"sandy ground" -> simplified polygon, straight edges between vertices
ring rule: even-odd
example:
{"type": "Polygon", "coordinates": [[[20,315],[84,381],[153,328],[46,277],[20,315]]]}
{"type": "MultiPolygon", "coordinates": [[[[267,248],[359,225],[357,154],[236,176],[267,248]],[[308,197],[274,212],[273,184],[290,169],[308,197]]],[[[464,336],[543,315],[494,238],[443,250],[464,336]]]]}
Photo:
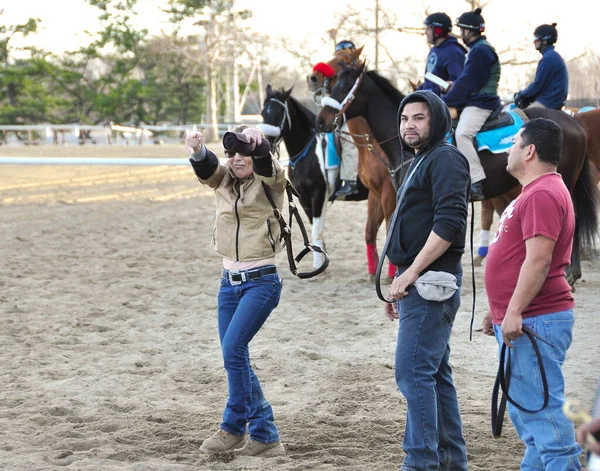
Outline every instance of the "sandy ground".
{"type": "MultiPolygon", "coordinates": [[[[189,167],[5,166],[0,166],[0,469],[13,470],[75,469],[80,470],[393,470],[401,463],[405,402],[395,386],[393,370],[397,324],[388,321],[367,277],[363,235],[366,218],[366,203],[336,203],[328,209],[326,241],[332,264],[324,275],[308,281],[296,279],[288,272],[285,257],[280,257],[280,271],[285,284],[281,303],[250,346],[254,367],[273,406],[287,456],[269,460],[257,458],[206,457],[197,450],[202,441],[217,429],[227,393],[217,335],[216,306],[220,261],[209,246],[214,210],[213,195],[198,185],[189,167]]],[[[477,332],[469,342],[472,290],[466,276],[462,305],[452,335],[452,361],[463,418],[471,470],[517,470],[523,449],[508,419],[502,439],[493,440],[490,430],[490,400],[497,360],[496,341],[477,332]]],[[[584,280],[577,285],[576,328],[565,368],[568,397],[591,407],[600,373],[598,354],[600,268],[597,260],[584,262],[584,280]]],[[[0,155],[184,157],[182,147],[61,147],[0,148],[0,155]]],[[[487,304],[482,282],[483,268],[476,268],[477,290],[476,324],[478,328],[487,304]]]]}

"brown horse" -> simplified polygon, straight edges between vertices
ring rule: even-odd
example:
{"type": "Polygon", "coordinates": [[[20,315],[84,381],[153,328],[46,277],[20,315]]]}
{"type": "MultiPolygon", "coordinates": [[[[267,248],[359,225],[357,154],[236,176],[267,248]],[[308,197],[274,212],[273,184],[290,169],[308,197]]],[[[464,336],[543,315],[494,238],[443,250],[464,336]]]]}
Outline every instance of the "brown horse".
{"type": "MultiPolygon", "coordinates": [[[[576,234],[573,245],[572,262],[569,267],[567,278],[572,286],[581,275],[579,249],[592,249],[597,233],[599,192],[592,176],[592,169],[587,151],[587,138],[585,130],[574,118],[561,111],[539,108],[530,108],[524,111],[529,119],[544,118],[553,120],[561,127],[563,134],[563,143],[558,170],[572,195],[577,219],[576,234]]],[[[337,82],[331,92],[330,102],[334,106],[324,106],[317,118],[317,129],[326,131],[334,127],[336,121],[344,113],[349,119],[360,115],[366,118],[375,136],[384,136],[397,131],[397,112],[402,96],[389,81],[372,71],[366,71],[364,66],[346,67],[338,76],[337,82]]],[[[506,194],[510,191],[517,191],[518,181],[506,171],[507,161],[507,154],[499,154],[495,155],[488,151],[481,151],[479,155],[487,177],[485,183],[484,191],[491,199],[506,194]]],[[[395,162],[403,157],[400,143],[397,139],[383,146],[391,160],[395,162]]]]}
{"type": "MultiPolygon", "coordinates": [[[[364,118],[358,117],[347,122],[349,134],[341,133],[340,138],[354,143],[358,150],[358,175],[362,183],[369,191],[367,201],[368,206],[365,233],[368,271],[370,278],[374,279],[379,258],[376,244],[378,231],[385,218],[387,229],[391,217],[395,209],[396,199],[396,191],[390,173],[390,164],[386,154],[375,139],[367,123],[364,118]]],[[[312,74],[307,76],[307,84],[316,101],[329,94],[336,81],[337,72],[341,70],[343,65],[360,63],[361,48],[354,51],[344,50],[339,52],[330,60],[326,63],[334,72],[333,76],[328,77],[316,67],[312,74]]],[[[393,279],[395,271],[395,266],[388,264],[388,278],[393,279]]]]}

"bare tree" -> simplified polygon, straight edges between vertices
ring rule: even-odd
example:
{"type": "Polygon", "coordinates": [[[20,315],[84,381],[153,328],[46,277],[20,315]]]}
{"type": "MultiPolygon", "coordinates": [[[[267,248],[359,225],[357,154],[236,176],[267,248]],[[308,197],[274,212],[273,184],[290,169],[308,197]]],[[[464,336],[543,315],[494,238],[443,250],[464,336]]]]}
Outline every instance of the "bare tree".
{"type": "Polygon", "coordinates": [[[578,107],[585,106],[600,106],[600,54],[590,51],[586,51],[585,53],[567,62],[569,73],[569,98],[573,105],[578,107]]]}

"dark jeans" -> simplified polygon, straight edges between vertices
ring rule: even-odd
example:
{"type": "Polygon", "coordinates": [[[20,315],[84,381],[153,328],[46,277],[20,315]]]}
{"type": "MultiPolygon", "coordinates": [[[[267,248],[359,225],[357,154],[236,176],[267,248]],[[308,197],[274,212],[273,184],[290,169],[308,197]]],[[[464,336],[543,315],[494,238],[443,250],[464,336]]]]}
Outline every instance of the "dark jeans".
{"type": "Polygon", "coordinates": [[[271,443],[279,440],[279,434],[275,424],[271,406],[264,396],[259,381],[251,367],[248,344],[260,329],[279,302],[281,291],[281,281],[277,274],[271,274],[233,286],[228,278],[222,277],[218,299],[218,323],[224,366],[227,372],[229,394],[221,425],[222,429],[235,435],[245,435],[247,423],[251,439],[264,443],[271,443]]]}
{"type": "Polygon", "coordinates": [[[450,350],[449,341],[453,323],[460,303],[460,287],[463,274],[457,274],[457,282],[459,288],[452,297],[443,302],[427,301],[420,296],[414,286],[408,287],[408,295],[398,302],[399,316],[399,328],[395,364],[396,381],[407,402],[407,416],[403,447],[406,457],[400,469],[404,471],[467,471],[466,445],[462,433],[462,426],[455,387],[453,383],[452,372],[449,362],[450,350]]]}

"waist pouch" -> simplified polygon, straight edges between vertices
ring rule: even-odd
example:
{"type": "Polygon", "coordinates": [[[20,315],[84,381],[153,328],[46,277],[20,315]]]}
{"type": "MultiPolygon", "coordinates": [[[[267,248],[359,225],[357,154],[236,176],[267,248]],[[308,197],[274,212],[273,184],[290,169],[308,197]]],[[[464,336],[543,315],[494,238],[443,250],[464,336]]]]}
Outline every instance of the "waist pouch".
{"type": "Polygon", "coordinates": [[[430,301],[442,302],[452,297],[458,288],[457,279],[453,274],[439,271],[427,271],[414,282],[414,284],[420,296],[424,299],[430,301]]]}

